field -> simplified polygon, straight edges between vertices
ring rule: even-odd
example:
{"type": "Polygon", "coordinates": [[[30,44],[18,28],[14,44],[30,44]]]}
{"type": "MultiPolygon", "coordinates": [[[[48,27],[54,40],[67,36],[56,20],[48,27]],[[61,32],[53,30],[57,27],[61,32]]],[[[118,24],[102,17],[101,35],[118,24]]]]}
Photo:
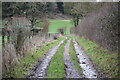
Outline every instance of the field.
{"type": "MultiPolygon", "coordinates": [[[[47,33],[58,33],[58,29],[60,28],[64,28],[64,30],[66,26],[66,29],[64,33],[65,34],[70,34],[70,27],[71,29],[74,25],[72,21],[73,20],[49,20],[50,23],[49,28],[49,32],[47,33]]],[[[34,24],[34,27],[39,27],[37,28],[41,27],[43,22],[39,21],[38,22],[35,26],[34,24]]]]}
{"type": "Polygon", "coordinates": [[[50,20],[49,33],[57,33],[59,28],[62,28],[66,27],[66,29],[64,33],[65,34],[70,34],[70,28],[72,28],[74,26],[71,20],[50,20]]]}

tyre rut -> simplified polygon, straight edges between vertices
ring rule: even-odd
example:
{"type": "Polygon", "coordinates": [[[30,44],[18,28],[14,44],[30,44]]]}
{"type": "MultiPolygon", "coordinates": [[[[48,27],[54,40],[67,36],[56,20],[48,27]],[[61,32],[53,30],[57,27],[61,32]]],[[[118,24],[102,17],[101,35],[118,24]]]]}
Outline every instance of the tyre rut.
{"type": "Polygon", "coordinates": [[[49,64],[52,59],[52,58],[57,51],[59,47],[64,41],[63,39],[58,45],[54,47],[49,50],[45,57],[38,66],[36,70],[32,72],[30,76],[28,77],[31,78],[45,78],[46,76],[46,72],[49,66],[49,64]]]}
{"type": "Polygon", "coordinates": [[[79,76],[78,71],[76,70],[74,65],[70,59],[69,52],[70,41],[69,39],[64,48],[65,49],[64,54],[64,62],[66,74],[66,78],[81,78],[83,77],[79,76]]]}
{"type": "Polygon", "coordinates": [[[95,65],[94,65],[88,55],[87,57],[87,54],[85,54],[81,47],[79,45],[76,41],[74,37],[73,39],[73,42],[76,53],[78,59],[80,64],[79,64],[83,70],[83,75],[84,73],[85,78],[101,78],[101,75],[96,68],[95,65]]]}

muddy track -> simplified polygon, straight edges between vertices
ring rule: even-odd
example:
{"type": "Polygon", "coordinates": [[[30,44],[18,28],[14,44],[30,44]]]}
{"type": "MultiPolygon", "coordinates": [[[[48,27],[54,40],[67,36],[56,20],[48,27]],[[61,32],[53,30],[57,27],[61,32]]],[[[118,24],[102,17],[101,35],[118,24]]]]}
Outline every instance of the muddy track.
{"type": "Polygon", "coordinates": [[[65,74],[66,78],[81,78],[83,77],[79,76],[78,72],[75,68],[74,65],[70,59],[69,52],[70,40],[68,40],[68,42],[66,44],[64,50],[65,48],[64,55],[64,62],[66,74],[66,76],[65,74]]]}
{"type": "Polygon", "coordinates": [[[76,53],[78,59],[81,67],[83,69],[83,73],[86,79],[87,78],[101,78],[101,75],[95,67],[96,66],[92,63],[91,59],[86,55],[88,54],[85,54],[81,47],[79,45],[73,37],[73,42],[76,53]]]}
{"type": "Polygon", "coordinates": [[[58,49],[60,45],[64,42],[64,41],[65,40],[61,41],[58,45],[54,47],[49,50],[45,57],[37,67],[37,69],[31,73],[33,74],[28,77],[29,78],[45,78],[46,76],[46,72],[48,68],[49,64],[52,59],[52,58],[58,49]]]}

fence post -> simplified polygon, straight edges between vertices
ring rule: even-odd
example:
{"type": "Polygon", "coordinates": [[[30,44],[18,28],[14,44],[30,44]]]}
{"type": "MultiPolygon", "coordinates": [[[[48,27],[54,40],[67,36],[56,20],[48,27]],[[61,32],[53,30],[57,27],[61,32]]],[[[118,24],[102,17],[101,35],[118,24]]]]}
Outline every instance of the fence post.
{"type": "Polygon", "coordinates": [[[10,31],[7,31],[7,35],[8,33],[7,38],[8,43],[10,43],[10,31]]]}
{"type": "Polygon", "coordinates": [[[5,38],[5,31],[3,27],[2,29],[2,47],[6,46],[5,45],[4,36],[5,38]]]}

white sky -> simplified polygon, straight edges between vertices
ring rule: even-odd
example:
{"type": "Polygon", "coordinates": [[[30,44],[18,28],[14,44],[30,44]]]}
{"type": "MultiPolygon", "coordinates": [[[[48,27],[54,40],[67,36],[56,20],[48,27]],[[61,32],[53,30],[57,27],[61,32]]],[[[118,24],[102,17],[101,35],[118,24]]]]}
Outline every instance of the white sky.
{"type": "Polygon", "coordinates": [[[117,2],[119,2],[120,0],[0,0],[0,1],[5,2],[54,2],[58,1],[69,2],[114,2],[112,1],[117,2]]]}
{"type": "Polygon", "coordinates": [[[96,2],[119,2],[120,0],[96,0],[96,2]]]}

